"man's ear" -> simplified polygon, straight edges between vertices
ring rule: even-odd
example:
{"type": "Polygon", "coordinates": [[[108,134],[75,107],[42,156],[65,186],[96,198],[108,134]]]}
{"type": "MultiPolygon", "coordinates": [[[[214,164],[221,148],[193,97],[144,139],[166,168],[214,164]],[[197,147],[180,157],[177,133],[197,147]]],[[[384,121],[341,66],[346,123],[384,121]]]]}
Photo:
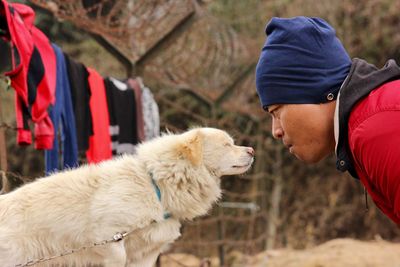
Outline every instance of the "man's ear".
{"type": "Polygon", "coordinates": [[[186,134],[188,135],[184,137],[185,139],[183,143],[181,145],[179,149],[179,153],[185,158],[189,160],[194,166],[197,166],[202,162],[203,158],[203,144],[204,138],[200,130],[195,130],[192,132],[186,134]]]}

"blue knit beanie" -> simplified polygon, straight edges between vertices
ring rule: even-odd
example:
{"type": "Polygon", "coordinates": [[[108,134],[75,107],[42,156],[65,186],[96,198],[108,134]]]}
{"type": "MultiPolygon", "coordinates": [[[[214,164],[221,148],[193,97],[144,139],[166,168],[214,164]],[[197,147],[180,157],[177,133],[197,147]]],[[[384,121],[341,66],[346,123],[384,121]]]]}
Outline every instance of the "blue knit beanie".
{"type": "Polygon", "coordinates": [[[335,99],[341,86],[349,71],[351,64],[351,60],[340,41],[336,36],[335,31],[327,22],[320,18],[299,17],[289,18],[279,18],[273,17],[266,27],[267,38],[262,50],[256,69],[256,87],[262,105],[265,111],[270,104],[308,104],[323,103],[335,99]]]}

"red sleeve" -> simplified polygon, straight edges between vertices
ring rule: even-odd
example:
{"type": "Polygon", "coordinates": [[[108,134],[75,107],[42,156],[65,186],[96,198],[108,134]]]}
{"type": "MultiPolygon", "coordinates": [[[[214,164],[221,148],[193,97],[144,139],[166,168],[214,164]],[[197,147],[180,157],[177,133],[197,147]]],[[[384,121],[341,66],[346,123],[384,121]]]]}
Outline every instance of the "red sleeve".
{"type": "Polygon", "coordinates": [[[35,124],[35,149],[40,150],[48,150],[53,148],[53,144],[54,138],[56,138],[54,135],[54,127],[50,117],[48,115],[40,121],[36,123],[35,124]]]}
{"type": "Polygon", "coordinates": [[[400,111],[381,111],[369,117],[352,130],[349,131],[349,143],[358,173],[362,182],[377,205],[385,214],[398,224],[400,224],[400,111]]]}

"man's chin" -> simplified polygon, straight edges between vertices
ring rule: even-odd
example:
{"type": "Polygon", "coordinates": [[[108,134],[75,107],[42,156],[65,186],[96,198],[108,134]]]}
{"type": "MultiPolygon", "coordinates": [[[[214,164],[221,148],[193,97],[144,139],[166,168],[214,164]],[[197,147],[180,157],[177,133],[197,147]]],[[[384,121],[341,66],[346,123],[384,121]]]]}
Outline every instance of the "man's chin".
{"type": "Polygon", "coordinates": [[[310,155],[302,155],[301,153],[297,154],[298,153],[293,153],[296,158],[303,162],[307,164],[315,164],[321,161],[324,157],[318,157],[310,155]]]}

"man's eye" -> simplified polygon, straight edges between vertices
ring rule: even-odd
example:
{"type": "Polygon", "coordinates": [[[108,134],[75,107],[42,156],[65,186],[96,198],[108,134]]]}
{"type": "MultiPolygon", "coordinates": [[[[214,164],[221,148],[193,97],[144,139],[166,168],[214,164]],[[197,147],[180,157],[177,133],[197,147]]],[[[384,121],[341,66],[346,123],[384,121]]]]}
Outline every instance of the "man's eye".
{"type": "Polygon", "coordinates": [[[279,119],[279,112],[276,111],[278,110],[273,110],[271,114],[271,116],[275,119],[279,119]]]}
{"type": "Polygon", "coordinates": [[[226,143],[223,145],[227,147],[230,146],[232,145],[229,143],[226,143]]]}
{"type": "Polygon", "coordinates": [[[277,116],[278,118],[280,107],[281,106],[277,106],[275,107],[274,107],[269,111],[272,117],[276,118],[277,116]]]}

